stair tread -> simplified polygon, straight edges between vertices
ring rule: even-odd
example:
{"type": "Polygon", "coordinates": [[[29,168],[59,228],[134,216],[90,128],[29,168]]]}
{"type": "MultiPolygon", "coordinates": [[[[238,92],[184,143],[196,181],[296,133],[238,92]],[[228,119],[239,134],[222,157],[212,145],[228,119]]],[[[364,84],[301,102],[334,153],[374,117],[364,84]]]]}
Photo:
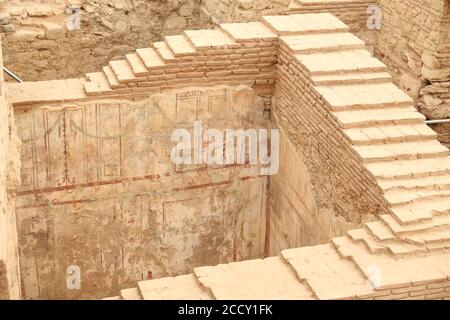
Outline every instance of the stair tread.
{"type": "Polygon", "coordinates": [[[363,160],[368,161],[387,161],[403,159],[418,159],[420,158],[445,156],[449,154],[449,150],[436,140],[429,140],[427,141],[420,141],[385,144],[358,146],[353,147],[363,160]]]}
{"type": "Polygon", "coordinates": [[[301,15],[295,14],[287,16],[264,16],[262,21],[273,31],[280,35],[296,35],[316,33],[327,33],[344,32],[349,31],[349,27],[330,13],[321,13],[317,14],[303,14],[301,15]]]}
{"type": "Polygon", "coordinates": [[[413,105],[413,99],[392,83],[382,83],[380,84],[364,84],[337,86],[315,86],[315,89],[321,94],[334,110],[353,109],[357,107],[368,109],[368,108],[413,105]]]}
{"type": "Polygon", "coordinates": [[[275,40],[279,37],[274,33],[265,25],[261,22],[245,22],[241,23],[226,23],[220,24],[220,27],[237,42],[243,41],[258,40],[264,39],[265,40],[275,40]]]}
{"type": "Polygon", "coordinates": [[[154,48],[162,59],[163,61],[168,63],[177,61],[177,59],[172,51],[164,41],[159,41],[161,42],[154,42],[153,45],[154,48]]]}
{"type": "Polygon", "coordinates": [[[329,51],[334,51],[350,49],[361,49],[365,48],[365,44],[363,40],[360,39],[356,36],[348,32],[336,33],[331,36],[327,34],[298,35],[294,36],[284,36],[280,37],[281,41],[286,44],[291,51],[296,54],[305,53],[309,53],[329,51]]]}
{"type": "Polygon", "coordinates": [[[364,128],[352,128],[343,130],[344,133],[353,145],[370,145],[380,143],[391,143],[408,141],[431,140],[437,138],[437,134],[424,123],[418,124],[398,125],[378,126],[380,133],[378,138],[374,138],[366,134],[364,128]]]}
{"type": "Polygon", "coordinates": [[[141,49],[137,49],[136,51],[139,56],[142,60],[147,69],[157,69],[165,66],[165,64],[163,60],[156,50],[152,48],[143,48],[141,49]]]}
{"type": "Polygon", "coordinates": [[[353,73],[349,73],[328,75],[324,75],[314,76],[311,78],[315,86],[344,85],[363,84],[374,83],[376,84],[381,83],[388,83],[392,82],[392,78],[390,74],[386,72],[357,72],[353,73]]]}
{"type": "Polygon", "coordinates": [[[295,56],[299,62],[303,64],[313,76],[326,75],[361,72],[386,72],[388,67],[376,58],[368,51],[364,49],[355,49],[353,50],[349,50],[330,52],[326,52],[307,54],[296,54],[295,56]]]}
{"type": "Polygon", "coordinates": [[[136,75],[134,74],[130,64],[129,64],[127,60],[117,60],[115,61],[110,61],[109,65],[115,74],[119,82],[126,82],[133,81],[136,79],[136,75]]]}
{"type": "Polygon", "coordinates": [[[130,289],[125,289],[121,290],[121,294],[122,300],[143,300],[142,296],[141,296],[139,288],[128,288],[130,289]]]}
{"type": "Polygon", "coordinates": [[[125,86],[119,82],[114,72],[111,68],[110,66],[104,66],[103,69],[103,71],[112,89],[113,88],[117,88],[125,86]]]}
{"type": "Polygon", "coordinates": [[[439,158],[408,160],[399,160],[383,163],[370,163],[365,166],[377,179],[407,178],[431,176],[437,174],[444,174],[450,171],[450,157],[439,157],[439,158]]]}
{"type": "Polygon", "coordinates": [[[390,190],[397,190],[395,189],[404,190],[419,190],[423,189],[434,190],[441,190],[450,188],[450,175],[444,175],[442,176],[436,176],[426,177],[411,179],[401,179],[383,180],[378,182],[381,187],[386,193],[390,190]]]}
{"type": "Polygon", "coordinates": [[[187,37],[194,47],[198,50],[204,50],[214,48],[236,48],[241,46],[233,40],[226,32],[220,29],[205,29],[203,30],[188,30],[184,31],[184,35],[187,37]]]}
{"type": "Polygon", "coordinates": [[[185,36],[181,35],[176,35],[172,36],[167,36],[165,37],[165,41],[167,45],[172,51],[175,57],[191,55],[196,54],[197,52],[190,42],[187,40],[185,36]]]}
{"type": "Polygon", "coordinates": [[[132,69],[133,73],[137,76],[143,76],[148,75],[149,71],[145,66],[142,60],[137,53],[131,53],[126,55],[126,58],[132,69]]]}
{"type": "MultiPolygon", "coordinates": [[[[368,110],[340,111],[331,112],[336,118],[341,127],[345,129],[348,128],[375,126],[389,125],[409,123],[423,123],[425,118],[423,115],[416,111],[414,107],[407,108],[392,108],[368,110]]],[[[385,137],[384,133],[380,131],[380,136],[385,137]]],[[[367,134],[367,130],[363,131],[367,134]]]]}

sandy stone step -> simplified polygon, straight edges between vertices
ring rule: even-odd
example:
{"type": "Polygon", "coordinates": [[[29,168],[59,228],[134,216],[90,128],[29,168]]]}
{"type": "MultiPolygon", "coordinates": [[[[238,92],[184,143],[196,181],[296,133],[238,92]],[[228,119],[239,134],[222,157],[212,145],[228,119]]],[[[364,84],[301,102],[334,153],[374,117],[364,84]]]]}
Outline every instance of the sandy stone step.
{"type": "Polygon", "coordinates": [[[371,253],[376,254],[386,253],[388,251],[386,247],[380,244],[366,229],[362,228],[360,229],[354,229],[347,232],[347,235],[354,241],[359,241],[363,243],[368,249],[371,253]]]}
{"type": "Polygon", "coordinates": [[[351,261],[341,258],[335,249],[331,244],[324,245],[285,250],[280,253],[284,259],[290,264],[297,274],[298,278],[303,281],[306,281],[317,297],[322,300],[337,299],[353,299],[374,293],[374,289],[368,286],[364,276],[351,261]]]}
{"type": "Polygon", "coordinates": [[[113,71],[120,83],[121,82],[131,82],[136,80],[136,76],[127,60],[119,60],[115,61],[110,61],[109,65],[113,71]]]}
{"type": "Polygon", "coordinates": [[[419,223],[427,220],[431,220],[434,216],[445,215],[450,215],[450,197],[440,199],[424,199],[420,201],[416,201],[409,204],[399,206],[395,206],[391,207],[392,214],[399,223],[403,225],[408,224],[419,223]]]}
{"type": "Polygon", "coordinates": [[[142,60],[137,53],[130,53],[125,56],[127,61],[130,65],[133,72],[137,77],[144,76],[149,74],[149,71],[145,66],[142,60]]]}
{"type": "Polygon", "coordinates": [[[150,70],[159,69],[160,69],[165,66],[165,64],[163,60],[156,50],[152,48],[140,48],[142,49],[137,49],[136,52],[139,57],[143,62],[146,68],[150,70]]]}
{"type": "Polygon", "coordinates": [[[152,280],[142,281],[138,283],[140,292],[144,300],[209,300],[213,299],[209,292],[203,288],[194,275],[190,274],[176,277],[170,277],[152,280]]]}
{"type": "Polygon", "coordinates": [[[421,124],[426,118],[412,107],[408,108],[392,108],[369,110],[342,111],[332,112],[339,124],[343,129],[352,128],[358,128],[402,124],[421,124]]]}
{"type": "Polygon", "coordinates": [[[312,76],[335,75],[340,75],[343,73],[354,73],[387,72],[387,66],[376,58],[368,51],[359,49],[360,50],[351,50],[319,53],[307,54],[299,54],[295,55],[298,61],[303,64],[312,76]]]}
{"type": "Polygon", "coordinates": [[[177,59],[172,51],[164,41],[160,41],[162,42],[155,42],[153,43],[153,47],[156,51],[161,59],[166,63],[176,62],[179,59],[177,59]]]}
{"type": "Polygon", "coordinates": [[[315,88],[335,111],[342,110],[371,109],[380,108],[387,108],[407,106],[414,106],[414,100],[392,83],[383,83],[381,84],[347,85],[341,86],[315,86],[315,88]]]}
{"type": "Polygon", "coordinates": [[[262,22],[268,26],[273,31],[280,36],[289,35],[295,35],[325,33],[348,32],[350,28],[333,15],[328,13],[319,13],[317,14],[297,14],[285,16],[267,16],[263,17],[262,22]]]}
{"type": "Polygon", "coordinates": [[[434,216],[432,220],[424,221],[419,223],[407,224],[402,224],[390,214],[386,215],[380,215],[380,219],[386,224],[393,233],[401,235],[406,235],[429,230],[433,230],[441,228],[450,228],[450,215],[434,216]]]}
{"type": "Polygon", "coordinates": [[[420,141],[433,140],[437,138],[437,133],[435,132],[425,124],[421,123],[422,124],[398,125],[380,126],[376,128],[375,132],[369,132],[364,128],[343,129],[344,134],[353,145],[370,145],[377,144],[394,143],[412,141],[420,141]]]}
{"type": "Polygon", "coordinates": [[[319,53],[357,49],[365,49],[365,42],[351,33],[345,32],[346,33],[324,34],[303,35],[289,36],[284,36],[280,37],[281,42],[286,45],[289,51],[294,54],[306,54],[319,53]]]}
{"type": "Polygon", "coordinates": [[[392,82],[392,78],[390,74],[386,72],[374,72],[370,73],[350,73],[346,74],[314,76],[311,78],[314,85],[321,86],[332,86],[343,85],[366,84],[372,83],[370,84],[390,83],[392,82]]]}
{"type": "Polygon", "coordinates": [[[241,46],[232,39],[233,38],[224,31],[220,29],[208,30],[204,30],[188,30],[184,31],[184,34],[188,40],[194,47],[197,51],[198,50],[218,49],[223,48],[237,48],[241,46]]]}
{"type": "Polygon", "coordinates": [[[450,157],[441,157],[439,158],[412,160],[399,160],[386,163],[371,163],[366,165],[366,168],[378,179],[398,179],[419,178],[439,175],[450,174],[450,157]]]}
{"type": "Polygon", "coordinates": [[[103,71],[109,83],[110,87],[114,89],[119,88],[125,87],[125,84],[121,84],[117,78],[114,72],[111,68],[110,66],[104,66],[103,69],[103,71]]]}
{"type": "Polygon", "coordinates": [[[396,189],[391,191],[387,191],[384,196],[388,201],[392,207],[401,206],[414,203],[414,202],[426,200],[434,200],[438,201],[443,200],[446,198],[450,198],[450,189],[444,190],[402,190],[396,189]]]}
{"type": "Polygon", "coordinates": [[[131,289],[127,289],[121,290],[121,296],[122,300],[143,300],[142,296],[140,292],[139,288],[129,288],[131,289]]]}
{"type": "Polygon", "coordinates": [[[398,160],[419,159],[425,158],[444,157],[449,155],[449,150],[444,146],[435,140],[431,140],[427,141],[410,142],[387,144],[360,146],[353,146],[364,162],[369,163],[398,160]]]}
{"type": "Polygon", "coordinates": [[[381,221],[376,221],[374,222],[370,222],[365,224],[364,226],[368,232],[379,240],[382,241],[388,240],[392,240],[396,238],[396,236],[392,231],[387,225],[385,222],[381,221]]]}
{"type": "Polygon", "coordinates": [[[312,293],[307,286],[301,283],[285,260],[280,257],[273,257],[262,260],[260,259],[219,265],[214,267],[201,267],[194,270],[199,282],[206,288],[211,291],[216,300],[246,300],[251,299],[262,300],[274,298],[290,300],[305,299],[313,299],[312,293]]]}
{"type": "Polygon", "coordinates": [[[101,300],[121,300],[123,299],[119,296],[114,296],[112,297],[108,297],[101,300]]]}
{"type": "Polygon", "coordinates": [[[110,87],[109,82],[106,76],[103,72],[96,72],[94,73],[90,73],[86,74],[87,81],[84,85],[85,90],[87,95],[97,95],[104,94],[113,93],[113,89],[110,87]]]}
{"type": "Polygon", "coordinates": [[[190,42],[189,42],[185,36],[181,35],[177,35],[173,36],[167,36],[165,37],[165,41],[167,45],[171,50],[173,53],[175,57],[179,57],[193,55],[197,53],[197,52],[190,42]]]}
{"type": "Polygon", "coordinates": [[[442,176],[435,176],[419,178],[409,179],[402,179],[382,180],[378,182],[380,186],[386,193],[390,191],[403,190],[446,190],[450,189],[450,175],[444,175],[442,176]]]}
{"type": "Polygon", "coordinates": [[[278,39],[278,36],[273,32],[265,25],[261,22],[249,22],[247,23],[228,23],[220,24],[221,29],[230,36],[237,42],[254,41],[258,41],[262,40],[269,41],[278,39]]]}

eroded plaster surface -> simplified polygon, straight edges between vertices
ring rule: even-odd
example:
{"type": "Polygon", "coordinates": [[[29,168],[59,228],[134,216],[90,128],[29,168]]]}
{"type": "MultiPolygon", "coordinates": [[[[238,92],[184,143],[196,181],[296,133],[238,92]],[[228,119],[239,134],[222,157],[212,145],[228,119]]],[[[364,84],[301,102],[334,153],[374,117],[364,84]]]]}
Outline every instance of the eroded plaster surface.
{"type": "Polygon", "coordinates": [[[243,165],[215,166],[208,168],[204,165],[180,166],[171,164],[170,154],[173,144],[169,138],[176,127],[192,130],[194,119],[202,120],[206,128],[265,127],[264,104],[249,87],[218,87],[213,89],[191,89],[155,95],[143,101],[119,100],[45,106],[16,111],[17,123],[23,145],[22,156],[22,182],[17,201],[20,254],[25,298],[84,298],[103,297],[140,280],[187,273],[197,266],[255,258],[263,255],[265,242],[267,177],[260,176],[259,166],[243,165]],[[69,290],[66,286],[66,271],[69,266],[78,266],[81,271],[81,290],[69,290]]]}

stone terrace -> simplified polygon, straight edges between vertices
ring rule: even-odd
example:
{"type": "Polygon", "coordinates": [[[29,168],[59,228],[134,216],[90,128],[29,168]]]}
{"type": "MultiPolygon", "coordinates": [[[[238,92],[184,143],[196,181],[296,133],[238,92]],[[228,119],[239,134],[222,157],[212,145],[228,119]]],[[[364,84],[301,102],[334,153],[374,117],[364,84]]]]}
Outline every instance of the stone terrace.
{"type": "Polygon", "coordinates": [[[367,51],[363,42],[348,32],[350,28],[330,14],[313,14],[264,17],[261,22],[224,24],[217,30],[185,31],[182,35],[168,37],[163,41],[129,54],[125,60],[113,61],[100,72],[87,74],[85,78],[9,85],[7,90],[15,106],[61,101],[77,101],[94,97],[133,97],[178,87],[194,85],[243,84],[252,86],[262,94],[274,96],[274,115],[281,128],[290,133],[301,124],[320,134],[311,138],[325,143],[331,175],[339,175],[363,198],[379,208],[379,220],[350,231],[346,236],[333,239],[330,244],[286,250],[278,257],[198,268],[190,275],[139,282],[138,288],[122,290],[121,296],[110,299],[409,299],[437,299],[450,297],[450,161],[447,149],[436,140],[436,135],[424,122],[425,118],[413,107],[413,101],[392,83],[385,66],[367,51]],[[373,273],[374,268],[380,271],[379,283],[373,273]]]}

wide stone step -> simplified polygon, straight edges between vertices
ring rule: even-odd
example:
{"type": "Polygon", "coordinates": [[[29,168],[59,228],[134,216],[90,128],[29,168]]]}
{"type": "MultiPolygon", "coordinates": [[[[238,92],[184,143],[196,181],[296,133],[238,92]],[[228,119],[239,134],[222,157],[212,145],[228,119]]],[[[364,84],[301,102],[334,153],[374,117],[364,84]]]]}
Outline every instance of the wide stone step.
{"type": "Polygon", "coordinates": [[[354,148],[360,156],[364,162],[369,163],[386,161],[418,159],[448,156],[449,150],[444,146],[434,139],[429,141],[411,142],[362,146],[354,146],[354,148]]]}
{"type": "Polygon", "coordinates": [[[437,133],[430,128],[426,124],[422,123],[420,124],[398,125],[381,126],[372,128],[377,130],[367,130],[367,128],[359,128],[345,129],[343,130],[344,134],[351,143],[353,145],[367,145],[404,142],[411,141],[420,141],[433,140],[437,138],[437,133]]]}
{"type": "Polygon", "coordinates": [[[262,41],[260,40],[270,41],[277,40],[278,36],[273,32],[265,25],[261,22],[257,22],[239,23],[228,23],[220,24],[221,29],[227,34],[233,38],[235,42],[256,41],[262,41]]]}
{"type": "Polygon", "coordinates": [[[413,106],[414,100],[392,83],[383,83],[381,84],[347,85],[335,86],[315,86],[315,88],[318,92],[328,103],[335,111],[348,110],[386,108],[406,106],[413,106]]]}
{"type": "Polygon", "coordinates": [[[411,160],[399,160],[385,163],[371,163],[366,165],[366,168],[378,179],[398,179],[419,178],[432,176],[450,174],[450,157],[441,157],[439,158],[411,160]]]}
{"type": "Polygon", "coordinates": [[[450,197],[446,197],[448,198],[436,199],[431,198],[413,202],[405,205],[397,206],[392,206],[391,209],[393,215],[400,224],[409,224],[420,223],[424,221],[431,220],[434,216],[445,215],[450,215],[450,197]]]}
{"type": "Polygon", "coordinates": [[[406,191],[411,190],[416,191],[431,190],[446,190],[450,189],[450,175],[444,175],[442,176],[433,176],[420,178],[408,179],[400,179],[382,180],[378,182],[380,187],[386,192],[393,191],[406,191]]]}
{"type": "Polygon", "coordinates": [[[412,107],[407,108],[389,108],[382,110],[377,109],[373,110],[363,110],[347,111],[331,112],[336,118],[342,129],[353,128],[374,127],[378,126],[402,124],[421,124],[426,118],[412,107]]]}
{"type": "Polygon", "coordinates": [[[322,13],[318,14],[303,14],[299,15],[295,14],[286,16],[267,16],[263,17],[262,22],[266,24],[270,29],[280,36],[287,35],[301,35],[306,34],[329,33],[345,32],[349,31],[349,27],[333,15],[328,13],[322,13]]]}
{"type": "Polygon", "coordinates": [[[321,86],[351,85],[358,84],[371,84],[390,83],[392,82],[392,78],[390,74],[386,72],[372,72],[368,73],[353,73],[332,75],[328,75],[314,76],[311,78],[314,85],[321,86]]]}
{"type": "Polygon", "coordinates": [[[417,190],[419,191],[413,190],[402,190],[397,189],[395,190],[389,191],[384,194],[384,196],[388,201],[392,207],[396,207],[415,203],[416,202],[427,200],[434,200],[438,201],[442,200],[446,200],[446,198],[450,198],[450,189],[444,190],[417,190]]]}
{"type": "Polygon", "coordinates": [[[386,224],[393,233],[405,235],[412,234],[419,232],[420,233],[424,232],[428,230],[434,230],[442,228],[450,228],[450,215],[434,216],[433,219],[416,223],[405,224],[401,224],[394,216],[389,214],[380,215],[380,219],[386,224]]]}
{"type": "Polygon", "coordinates": [[[365,49],[365,42],[351,33],[346,32],[344,33],[336,33],[332,35],[328,34],[299,35],[293,36],[284,36],[280,37],[281,42],[285,44],[289,51],[294,54],[306,54],[319,53],[357,49],[365,49]]]}
{"type": "Polygon", "coordinates": [[[385,72],[388,70],[386,65],[373,56],[369,51],[360,49],[358,50],[350,50],[333,52],[329,52],[309,54],[299,54],[295,55],[298,61],[303,64],[312,76],[336,75],[340,75],[343,73],[354,73],[358,72],[362,73],[377,72],[385,72]]]}

